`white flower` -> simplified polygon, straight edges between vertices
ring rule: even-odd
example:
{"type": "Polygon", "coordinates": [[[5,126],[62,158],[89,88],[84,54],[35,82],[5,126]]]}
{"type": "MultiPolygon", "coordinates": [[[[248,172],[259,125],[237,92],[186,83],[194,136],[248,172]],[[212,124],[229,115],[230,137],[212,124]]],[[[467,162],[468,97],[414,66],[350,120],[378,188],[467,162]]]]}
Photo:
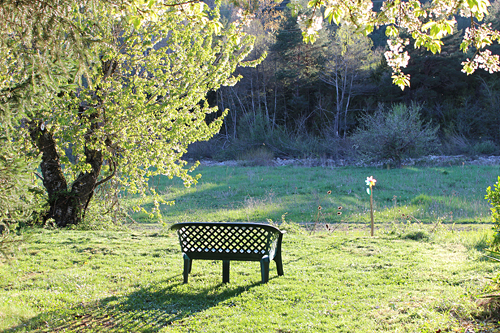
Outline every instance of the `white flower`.
{"type": "Polygon", "coordinates": [[[318,16],[314,16],[314,17],[309,19],[304,15],[299,15],[297,21],[301,30],[307,34],[305,35],[315,35],[322,27],[322,21],[323,21],[322,17],[318,16]]]}
{"type": "Polygon", "coordinates": [[[387,41],[390,51],[386,51],[384,54],[388,65],[395,70],[402,67],[403,68],[407,67],[410,57],[407,51],[403,52],[405,46],[409,44],[409,40],[407,39],[404,40],[400,38],[395,38],[397,39],[392,39],[387,41]]]}
{"type": "Polygon", "coordinates": [[[474,60],[478,65],[478,67],[487,71],[491,74],[500,71],[500,66],[499,56],[497,55],[492,55],[490,50],[481,51],[479,54],[477,54],[474,60]]]}

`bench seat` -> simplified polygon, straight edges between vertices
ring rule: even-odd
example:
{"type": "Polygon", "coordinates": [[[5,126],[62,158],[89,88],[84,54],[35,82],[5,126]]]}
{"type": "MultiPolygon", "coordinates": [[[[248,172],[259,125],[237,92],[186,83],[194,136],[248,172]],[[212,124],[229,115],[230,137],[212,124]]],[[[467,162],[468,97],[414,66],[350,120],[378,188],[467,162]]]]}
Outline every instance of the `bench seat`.
{"type": "Polygon", "coordinates": [[[282,239],[284,232],[273,226],[267,224],[253,223],[196,222],[175,223],[171,228],[177,232],[184,260],[184,283],[188,283],[188,276],[191,271],[192,260],[223,260],[223,283],[229,282],[230,260],[245,261],[259,261],[261,265],[261,277],[263,284],[269,281],[269,264],[272,259],[276,262],[278,276],[283,276],[281,249],[282,239]]]}

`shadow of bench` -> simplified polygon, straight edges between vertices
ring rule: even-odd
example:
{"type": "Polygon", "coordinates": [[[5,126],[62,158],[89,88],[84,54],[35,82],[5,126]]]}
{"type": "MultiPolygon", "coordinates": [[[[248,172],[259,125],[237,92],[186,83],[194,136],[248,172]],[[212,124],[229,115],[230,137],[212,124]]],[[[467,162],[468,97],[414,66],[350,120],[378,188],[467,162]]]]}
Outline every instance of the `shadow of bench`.
{"type": "Polygon", "coordinates": [[[282,239],[284,232],[273,226],[259,223],[234,223],[212,222],[186,222],[172,225],[171,229],[177,231],[184,260],[184,269],[183,273],[184,283],[188,283],[188,277],[192,267],[192,260],[196,259],[207,260],[223,260],[223,283],[229,283],[230,260],[247,261],[260,261],[262,283],[267,283],[269,279],[269,264],[272,259],[276,262],[278,276],[282,276],[283,272],[281,251],[282,239]]]}

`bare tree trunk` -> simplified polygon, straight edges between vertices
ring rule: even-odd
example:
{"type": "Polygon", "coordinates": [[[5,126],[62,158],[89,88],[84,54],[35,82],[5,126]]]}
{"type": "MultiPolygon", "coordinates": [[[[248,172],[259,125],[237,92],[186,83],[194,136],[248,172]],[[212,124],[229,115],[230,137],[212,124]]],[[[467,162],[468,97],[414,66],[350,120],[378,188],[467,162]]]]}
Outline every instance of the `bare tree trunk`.
{"type": "Polygon", "coordinates": [[[231,110],[233,110],[232,114],[235,114],[232,116],[233,122],[233,139],[236,139],[237,137],[237,115],[236,106],[232,95],[229,91],[229,96],[231,99],[232,105],[231,110]]]}
{"type": "MultiPolygon", "coordinates": [[[[261,66],[257,66],[256,69],[256,83],[257,101],[257,108],[259,111],[260,113],[261,109],[261,96],[259,86],[259,67],[261,66]]],[[[255,109],[254,111],[254,116],[255,114],[255,109]]]]}
{"type": "Polygon", "coordinates": [[[334,121],[334,131],[335,137],[339,138],[339,124],[340,120],[341,104],[342,102],[339,91],[338,76],[337,74],[335,78],[336,98],[336,111],[334,121]]]}
{"type": "Polygon", "coordinates": [[[277,61],[275,56],[274,61],[275,60],[274,65],[275,63],[274,76],[274,111],[272,123],[272,129],[274,130],[276,123],[275,124],[277,112],[277,100],[278,88],[276,75],[277,71],[277,61]]]}
{"type": "MultiPolygon", "coordinates": [[[[224,103],[223,89],[222,88],[219,90],[220,94],[220,98],[221,108],[223,112],[225,110],[224,103]]],[[[227,137],[229,134],[227,125],[227,121],[224,121],[225,133],[227,137]]]]}
{"type": "MultiPolygon", "coordinates": [[[[250,81],[251,98],[252,104],[252,110],[255,118],[256,113],[255,111],[254,94],[253,83],[253,79],[251,76],[250,81]]],[[[241,100],[240,103],[241,105],[241,100]]],[[[234,93],[234,90],[233,91],[234,93]]],[[[238,99],[239,101],[239,98],[238,99]]]]}
{"type": "Polygon", "coordinates": [[[265,111],[266,119],[266,124],[269,130],[273,126],[270,126],[270,116],[267,102],[266,87],[264,80],[262,85],[263,87],[263,99],[265,111]]]}
{"type": "Polygon", "coordinates": [[[343,136],[344,140],[346,138],[347,126],[347,115],[349,107],[351,95],[352,93],[352,88],[354,79],[354,75],[352,75],[351,78],[350,84],[347,101],[346,103],[344,115],[344,131],[343,136]]]}

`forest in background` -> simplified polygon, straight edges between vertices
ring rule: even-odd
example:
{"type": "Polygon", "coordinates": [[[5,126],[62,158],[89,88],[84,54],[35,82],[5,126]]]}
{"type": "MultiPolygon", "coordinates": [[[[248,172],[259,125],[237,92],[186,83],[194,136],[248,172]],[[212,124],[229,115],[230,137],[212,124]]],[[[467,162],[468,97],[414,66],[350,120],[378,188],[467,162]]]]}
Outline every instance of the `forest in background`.
{"type": "MultiPolygon", "coordinates": [[[[346,27],[327,26],[314,44],[305,44],[296,17],[292,17],[285,2],[278,4],[271,0],[263,0],[252,5],[255,18],[247,28],[247,32],[258,37],[252,55],[255,59],[267,52],[267,58],[255,68],[240,68],[236,74],[243,77],[234,87],[223,87],[210,95],[210,102],[221,110],[229,109],[220,133],[207,142],[199,142],[191,145],[187,156],[194,158],[228,159],[325,157],[339,159],[352,159],[361,156],[393,160],[430,154],[458,155],[498,154],[500,145],[499,118],[498,107],[500,103],[500,75],[479,71],[470,76],[461,71],[461,62],[470,56],[459,49],[461,37],[468,24],[467,20],[459,18],[453,34],[445,38],[441,53],[433,54],[422,49],[409,48],[411,59],[406,71],[411,77],[411,86],[403,90],[391,83],[391,70],[385,62],[383,54],[386,49],[385,29],[376,30],[367,37],[355,34],[346,27]],[[381,148],[388,151],[368,154],[381,148]]],[[[496,30],[500,25],[500,1],[492,3],[488,20],[496,30]]],[[[233,5],[228,4],[221,11],[228,23],[234,19],[238,13],[233,5]]],[[[498,54],[499,49],[496,45],[491,51],[498,54]]]]}

